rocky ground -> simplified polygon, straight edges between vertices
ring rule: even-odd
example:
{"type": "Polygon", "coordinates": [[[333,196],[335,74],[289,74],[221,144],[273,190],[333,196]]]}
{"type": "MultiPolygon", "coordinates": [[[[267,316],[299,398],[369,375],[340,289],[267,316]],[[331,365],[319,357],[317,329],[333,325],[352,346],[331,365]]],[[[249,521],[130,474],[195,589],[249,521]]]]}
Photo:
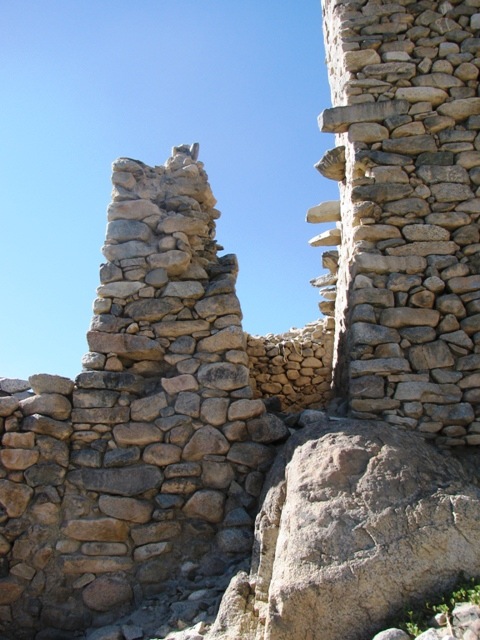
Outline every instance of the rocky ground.
{"type": "MultiPolygon", "coordinates": [[[[165,583],[163,592],[141,603],[136,610],[112,624],[69,635],[70,638],[77,640],[139,640],[173,638],[177,640],[198,640],[203,637],[214,621],[222,597],[233,575],[242,570],[248,570],[249,561],[237,561],[226,567],[210,563],[210,573],[204,568],[202,573],[198,573],[198,566],[192,563],[185,563],[181,568],[181,573],[165,583]]],[[[36,635],[38,640],[65,640],[64,632],[50,629],[36,635]]]]}
{"type": "Polygon", "coordinates": [[[182,567],[182,575],[166,584],[163,593],[142,603],[140,607],[114,624],[92,630],[78,637],[88,640],[138,640],[171,638],[177,640],[201,640],[214,621],[222,597],[233,574],[248,567],[248,563],[244,561],[226,568],[224,575],[198,575],[196,571],[197,567],[189,562],[182,567]]]}
{"type": "MultiPolygon", "coordinates": [[[[211,612],[219,598],[218,583],[214,589],[201,589],[197,591],[191,591],[186,600],[180,600],[170,605],[171,616],[169,620],[177,629],[172,628],[164,635],[169,626],[167,623],[159,627],[154,639],[161,638],[168,640],[205,640],[210,636],[208,632],[215,617],[211,612]],[[198,621],[183,628],[184,622],[174,616],[179,613],[188,619],[193,611],[197,611],[196,617],[198,621]]],[[[432,626],[417,637],[418,640],[478,640],[480,636],[480,606],[468,603],[461,603],[456,606],[451,617],[447,618],[444,614],[438,614],[431,622],[432,626]]],[[[141,625],[147,620],[154,626],[158,616],[165,616],[169,608],[166,602],[160,598],[155,601],[148,603],[124,622],[97,630],[88,635],[88,640],[139,640],[143,638],[141,625]]],[[[375,635],[371,640],[410,640],[411,636],[403,630],[396,628],[389,628],[375,635]]]]}

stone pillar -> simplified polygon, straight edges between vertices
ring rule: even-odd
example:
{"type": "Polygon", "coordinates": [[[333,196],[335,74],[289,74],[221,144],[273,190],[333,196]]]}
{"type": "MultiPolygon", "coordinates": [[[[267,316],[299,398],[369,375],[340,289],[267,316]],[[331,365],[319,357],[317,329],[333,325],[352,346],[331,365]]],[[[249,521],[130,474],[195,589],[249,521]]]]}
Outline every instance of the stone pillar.
{"type": "Polygon", "coordinates": [[[337,146],[318,168],[325,174],[332,166],[332,158],[344,157],[343,169],[329,176],[340,181],[341,233],[336,305],[336,387],[348,400],[351,414],[357,417],[380,417],[403,428],[416,429],[446,445],[480,443],[480,376],[480,246],[479,242],[480,102],[478,95],[480,14],[470,2],[446,2],[378,4],[372,0],[345,2],[325,0],[323,10],[329,73],[334,106],[319,117],[321,131],[336,133],[337,146]]]}
{"type": "Polygon", "coordinates": [[[87,370],[126,371],[148,377],[172,377],[177,374],[192,374],[193,363],[179,365],[194,353],[196,342],[228,327],[232,337],[227,341],[232,349],[243,348],[240,305],[235,295],[236,260],[233,255],[218,259],[215,238],[215,220],[219,215],[202,163],[195,161],[189,148],[184,146],[173,149],[173,155],[164,166],[151,168],[138,161],[122,158],[114,162],[112,180],[114,185],[103,252],[108,261],[100,270],[101,282],[94,305],[94,317],[87,337],[90,350],[82,362],[87,370]],[[181,351],[170,346],[175,340],[192,343],[181,351]]]}
{"type": "Polygon", "coordinates": [[[32,376],[28,382],[0,380],[0,558],[3,574],[0,578],[0,628],[4,637],[32,638],[40,630],[59,638],[83,628],[111,623],[142,599],[159,593],[184,563],[201,575],[219,575],[249,553],[253,539],[253,520],[264,474],[274,456],[273,442],[284,440],[290,432],[279,418],[266,414],[263,400],[253,398],[240,307],[235,291],[237,263],[234,255],[218,257],[214,221],[219,216],[202,163],[197,161],[198,147],[177,146],[165,166],[153,167],[123,157],[114,163],[113,193],[104,252],[108,262],[101,267],[101,280],[88,339],[91,351],[84,357],[84,371],[73,381],[45,374],[32,376]]]}
{"type": "MultiPolygon", "coordinates": [[[[240,494],[255,485],[242,499],[245,505],[253,505],[258,483],[258,470],[270,461],[272,453],[264,443],[270,441],[264,425],[265,407],[261,399],[254,399],[250,385],[246,339],[241,324],[242,315],[235,289],[237,262],[235,255],[216,256],[215,220],[219,215],[202,163],[197,161],[198,146],[175,146],[172,156],[164,166],[151,167],[124,157],[113,163],[113,198],[108,210],[108,226],[103,252],[108,261],[100,270],[101,282],[94,305],[94,316],[87,337],[91,351],[83,358],[85,371],[77,377],[73,401],[74,446],[79,450],[74,458],[78,466],[121,467],[139,477],[139,493],[158,487],[157,506],[167,511],[180,508],[181,518],[194,517],[216,524],[223,521],[226,496],[233,481],[240,494]],[[98,462],[93,462],[92,446],[96,446],[98,462]]],[[[73,479],[81,486],[91,489],[96,483],[85,470],[73,479]]],[[[98,481],[107,494],[112,488],[104,479],[98,481]]]]}

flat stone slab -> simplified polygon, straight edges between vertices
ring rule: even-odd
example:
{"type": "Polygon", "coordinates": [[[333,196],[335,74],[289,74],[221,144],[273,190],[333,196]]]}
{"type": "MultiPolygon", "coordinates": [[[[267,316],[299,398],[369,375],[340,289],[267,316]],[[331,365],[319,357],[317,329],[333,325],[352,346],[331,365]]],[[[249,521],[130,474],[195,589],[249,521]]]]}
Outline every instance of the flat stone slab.
{"type": "Polygon", "coordinates": [[[88,490],[104,493],[129,497],[144,493],[146,491],[159,487],[163,479],[163,475],[157,467],[149,465],[137,465],[139,466],[114,469],[83,469],[74,471],[68,474],[68,480],[74,484],[88,490]]]}
{"type": "Polygon", "coordinates": [[[157,361],[163,359],[164,351],[158,342],[147,337],[127,334],[111,334],[95,331],[90,331],[86,334],[89,347],[92,352],[106,353],[114,353],[119,356],[124,356],[134,360],[150,360],[157,361]]]}
{"type": "Polygon", "coordinates": [[[336,200],[334,201],[326,201],[308,209],[306,216],[306,222],[313,223],[317,223],[336,222],[341,220],[341,208],[340,201],[336,200]]]}
{"type": "Polygon", "coordinates": [[[407,100],[394,100],[371,103],[362,103],[350,106],[342,106],[330,108],[323,111],[318,118],[319,127],[322,132],[339,133],[347,131],[351,124],[361,122],[380,122],[395,115],[400,115],[408,113],[410,105],[407,100]]]}
{"type": "Polygon", "coordinates": [[[364,253],[356,256],[356,262],[357,270],[361,272],[371,272],[380,274],[384,274],[397,272],[410,274],[421,273],[425,270],[427,263],[425,257],[415,256],[404,257],[402,256],[383,256],[374,254],[364,253]]]}
{"type": "Polygon", "coordinates": [[[338,246],[341,242],[341,229],[334,228],[316,236],[309,240],[309,245],[313,247],[324,246],[338,246]]]}

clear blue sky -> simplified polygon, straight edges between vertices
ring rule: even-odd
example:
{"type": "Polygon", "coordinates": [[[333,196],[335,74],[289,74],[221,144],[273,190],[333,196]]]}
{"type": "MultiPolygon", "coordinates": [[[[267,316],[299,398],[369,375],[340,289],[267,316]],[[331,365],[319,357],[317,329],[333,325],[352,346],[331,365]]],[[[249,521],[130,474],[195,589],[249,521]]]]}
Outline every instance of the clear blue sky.
{"type": "Polygon", "coordinates": [[[2,114],[0,121],[0,184],[1,188],[0,281],[2,308],[0,319],[0,376],[25,378],[40,371],[73,377],[81,371],[81,356],[87,351],[86,336],[99,275],[110,190],[111,162],[121,155],[160,165],[168,158],[172,145],[197,142],[222,216],[217,224],[217,238],[227,253],[236,253],[241,264],[237,292],[244,312],[244,329],[254,334],[279,333],[319,318],[318,293],[308,281],[321,273],[321,250],[308,247],[307,241],[325,228],[304,223],[306,210],[319,202],[338,198],[337,184],[323,179],[312,166],[333,143],[332,138],[318,131],[316,117],[331,103],[324,61],[320,2],[316,0],[138,0],[0,0],[0,78],[2,114]]]}

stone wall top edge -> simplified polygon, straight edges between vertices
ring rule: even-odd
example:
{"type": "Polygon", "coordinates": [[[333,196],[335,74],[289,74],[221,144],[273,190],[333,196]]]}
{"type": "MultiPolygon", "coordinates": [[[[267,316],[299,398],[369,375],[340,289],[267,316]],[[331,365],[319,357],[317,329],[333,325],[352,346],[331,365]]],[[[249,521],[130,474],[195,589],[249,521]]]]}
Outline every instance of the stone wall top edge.
{"type": "MultiPolygon", "coordinates": [[[[328,334],[331,330],[328,324],[327,318],[319,318],[319,319],[306,324],[305,326],[300,328],[292,327],[288,331],[277,334],[269,333],[264,335],[252,334],[248,334],[250,338],[267,341],[278,342],[285,340],[312,340],[312,334],[316,334],[320,331],[328,334]]],[[[317,334],[313,337],[319,337],[317,334]]]]}

